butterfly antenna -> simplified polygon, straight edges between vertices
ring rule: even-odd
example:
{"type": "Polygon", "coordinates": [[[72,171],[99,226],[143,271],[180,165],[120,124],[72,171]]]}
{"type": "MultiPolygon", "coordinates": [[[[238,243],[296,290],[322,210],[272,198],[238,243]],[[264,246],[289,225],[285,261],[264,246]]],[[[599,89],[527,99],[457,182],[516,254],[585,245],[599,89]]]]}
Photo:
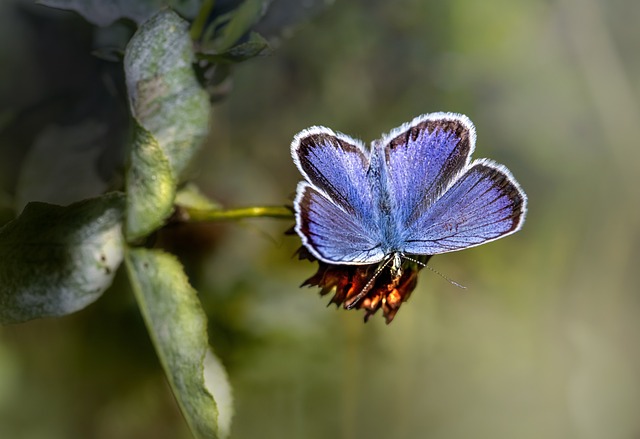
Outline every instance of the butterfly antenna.
{"type": "Polygon", "coordinates": [[[423,267],[427,268],[434,273],[438,275],[453,285],[457,287],[462,289],[466,289],[466,287],[454,281],[440,272],[424,263],[416,259],[409,257],[405,255],[402,255],[403,258],[407,260],[415,263],[423,267]]]}
{"type": "Polygon", "coordinates": [[[366,296],[366,294],[370,291],[373,286],[375,281],[384,268],[388,266],[392,259],[393,258],[389,258],[378,267],[372,276],[359,293],[345,305],[345,309],[351,309],[356,306],[359,301],[366,296]]]}

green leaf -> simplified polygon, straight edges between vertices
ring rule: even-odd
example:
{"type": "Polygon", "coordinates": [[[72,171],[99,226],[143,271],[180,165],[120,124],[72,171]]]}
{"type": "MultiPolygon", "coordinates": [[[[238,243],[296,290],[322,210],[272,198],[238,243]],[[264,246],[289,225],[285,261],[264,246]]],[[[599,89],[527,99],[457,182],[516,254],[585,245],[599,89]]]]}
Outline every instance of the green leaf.
{"type": "Polygon", "coordinates": [[[191,39],[195,41],[200,39],[202,35],[203,31],[208,20],[215,5],[215,0],[202,0],[197,15],[193,21],[190,29],[190,33],[191,39]]]}
{"type": "Polygon", "coordinates": [[[221,362],[211,349],[208,349],[204,361],[204,375],[205,385],[209,392],[214,397],[218,414],[217,421],[218,437],[225,438],[229,436],[233,414],[233,396],[231,387],[226,370],[221,362]]]}
{"type": "Polygon", "coordinates": [[[164,10],[143,24],[133,36],[126,49],[124,61],[126,80],[132,114],[139,124],[152,134],[163,151],[178,181],[208,132],[210,106],[207,92],[200,87],[193,68],[194,56],[187,23],[171,10],[164,10]]]}
{"type": "Polygon", "coordinates": [[[213,201],[206,197],[194,183],[190,183],[178,191],[175,198],[175,204],[184,207],[196,209],[207,210],[220,209],[222,205],[213,201]]]}
{"type": "Polygon", "coordinates": [[[198,53],[198,57],[213,62],[237,63],[254,57],[267,54],[271,52],[271,48],[269,42],[260,35],[252,31],[247,41],[232,47],[222,52],[220,52],[204,47],[202,52],[198,53]]]}
{"type": "Polygon", "coordinates": [[[55,8],[75,11],[81,15],[87,20],[99,26],[106,26],[121,18],[128,18],[139,24],[143,22],[155,13],[168,6],[178,11],[185,17],[192,18],[196,16],[200,4],[200,0],[38,0],[37,3],[55,8]]]}
{"type": "Polygon", "coordinates": [[[133,289],[152,340],[173,392],[194,436],[198,438],[222,438],[227,436],[231,416],[230,389],[226,373],[208,347],[206,316],[198,299],[196,291],[190,286],[179,262],[172,256],[157,250],[131,249],[126,253],[126,263],[133,289]]]}
{"type": "Polygon", "coordinates": [[[147,235],[162,225],[164,220],[172,213],[176,187],[176,181],[167,158],[154,137],[140,126],[136,126],[134,141],[132,146],[129,165],[126,175],[127,205],[126,210],[126,235],[128,240],[132,241],[147,235]]]}
{"type": "Polygon", "coordinates": [[[268,3],[264,0],[245,0],[240,6],[233,11],[231,17],[221,33],[220,37],[216,40],[215,45],[219,52],[223,52],[235,45],[259,20],[264,14],[268,3]]]}
{"type": "Polygon", "coordinates": [[[111,193],[98,198],[84,201],[65,207],[36,202],[28,204],[20,216],[0,229],[0,323],[15,323],[43,317],[64,315],[80,310],[99,298],[111,283],[115,272],[123,259],[123,245],[121,226],[124,208],[124,196],[118,193],[111,193]]]}

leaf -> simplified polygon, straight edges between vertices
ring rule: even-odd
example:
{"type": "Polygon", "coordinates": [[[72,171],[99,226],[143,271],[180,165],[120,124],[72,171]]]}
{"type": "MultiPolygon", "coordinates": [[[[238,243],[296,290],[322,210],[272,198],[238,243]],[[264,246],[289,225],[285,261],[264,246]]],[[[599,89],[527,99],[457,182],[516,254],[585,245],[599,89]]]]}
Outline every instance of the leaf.
{"type": "Polygon", "coordinates": [[[215,357],[209,353],[206,316],[197,297],[197,293],[189,284],[181,265],[173,256],[157,250],[133,249],[127,252],[126,263],[133,289],[152,340],[173,392],[194,436],[198,438],[222,438],[227,436],[230,413],[230,390],[226,374],[215,357]]]}
{"type": "Polygon", "coordinates": [[[129,242],[147,235],[162,225],[164,220],[172,213],[176,187],[176,181],[167,158],[154,137],[140,126],[136,126],[135,134],[130,157],[130,161],[126,176],[127,203],[126,212],[126,235],[129,242]]]}
{"type": "Polygon", "coordinates": [[[0,323],[15,323],[43,317],[65,315],[82,309],[99,298],[112,282],[114,274],[123,259],[123,243],[121,229],[125,198],[119,193],[113,193],[65,207],[36,202],[28,204],[20,216],[0,229],[0,323]]]}
{"type": "Polygon", "coordinates": [[[63,127],[50,126],[41,133],[28,153],[20,171],[16,191],[16,210],[20,212],[29,201],[38,201],[64,205],[80,200],[98,196],[106,191],[108,185],[98,174],[98,160],[105,147],[103,141],[107,129],[106,125],[89,120],[77,125],[63,127]],[[61,157],[61,160],[52,160],[52,157],[61,157]]]}
{"type": "Polygon", "coordinates": [[[220,36],[215,42],[215,46],[219,52],[223,52],[235,45],[244,35],[248,33],[264,14],[266,10],[267,2],[264,0],[245,0],[239,7],[234,10],[228,22],[222,31],[220,36]]]}
{"type": "Polygon", "coordinates": [[[206,24],[210,17],[212,12],[215,5],[215,0],[202,0],[200,4],[198,12],[196,16],[192,22],[190,29],[190,36],[192,40],[196,41],[200,39],[206,24]]]}
{"type": "Polygon", "coordinates": [[[257,56],[267,54],[271,52],[271,48],[269,42],[260,35],[254,32],[251,32],[247,41],[244,42],[230,48],[222,52],[212,51],[208,48],[203,48],[202,52],[198,53],[198,57],[213,62],[237,63],[257,56]]]}
{"type": "Polygon", "coordinates": [[[192,67],[194,58],[187,23],[171,11],[163,11],[142,25],[132,38],[126,49],[124,63],[132,114],[138,125],[131,153],[130,166],[127,173],[127,191],[128,195],[126,233],[128,239],[133,240],[146,236],[161,225],[171,212],[177,183],[207,133],[210,107],[207,93],[199,85],[192,67]]]}
{"type": "Polygon", "coordinates": [[[214,396],[218,413],[217,423],[218,423],[219,436],[224,438],[229,436],[233,412],[233,400],[232,389],[225,369],[220,360],[215,355],[211,349],[208,349],[204,361],[204,375],[205,385],[209,392],[214,396]]]}
{"type": "Polygon", "coordinates": [[[175,198],[175,204],[180,206],[194,209],[209,210],[222,208],[220,204],[213,201],[206,197],[194,183],[190,183],[178,191],[175,198]]]}
{"type": "Polygon", "coordinates": [[[145,21],[155,13],[164,8],[170,7],[176,10],[186,17],[193,18],[196,16],[200,2],[199,0],[83,0],[38,0],[37,3],[47,6],[60,9],[75,11],[81,15],[87,20],[99,26],[106,26],[121,18],[128,18],[139,24],[145,21]]]}
{"type": "Polygon", "coordinates": [[[193,67],[194,55],[186,21],[170,10],[164,10],[143,24],[134,35],[127,46],[124,61],[126,80],[132,115],[142,127],[153,135],[168,160],[174,175],[179,181],[182,174],[207,134],[210,109],[208,96],[198,83],[193,67]]]}

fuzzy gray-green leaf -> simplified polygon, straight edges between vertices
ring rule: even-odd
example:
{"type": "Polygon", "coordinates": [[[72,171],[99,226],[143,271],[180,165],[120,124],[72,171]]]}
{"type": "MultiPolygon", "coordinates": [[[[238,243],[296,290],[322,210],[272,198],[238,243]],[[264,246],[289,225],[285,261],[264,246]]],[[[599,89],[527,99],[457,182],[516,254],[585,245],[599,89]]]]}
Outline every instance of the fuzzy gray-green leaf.
{"type": "Polygon", "coordinates": [[[76,203],[66,207],[37,202],[28,204],[20,216],[0,229],[0,319],[0,323],[15,323],[43,317],[60,316],[80,310],[96,300],[110,286],[115,272],[123,259],[123,244],[121,226],[124,208],[123,194],[113,193],[101,197],[76,203]]]}
{"type": "Polygon", "coordinates": [[[175,204],[179,206],[195,209],[207,210],[220,209],[222,205],[210,199],[204,194],[200,190],[194,183],[189,183],[180,189],[177,193],[175,199],[175,204]]]}
{"type": "Polygon", "coordinates": [[[141,127],[136,126],[134,141],[131,149],[129,166],[126,175],[127,206],[126,211],[126,236],[131,241],[145,236],[160,227],[172,211],[176,187],[176,180],[166,156],[153,136],[141,127]]]}
{"type": "Polygon", "coordinates": [[[154,16],[142,25],[131,39],[126,49],[124,63],[127,87],[132,115],[141,126],[151,133],[164,153],[178,181],[208,132],[210,105],[207,93],[200,86],[193,70],[194,54],[187,23],[171,10],[164,10],[154,16]]]}
{"type": "Polygon", "coordinates": [[[215,367],[219,365],[209,353],[206,316],[198,299],[196,291],[190,286],[181,265],[173,256],[157,250],[133,249],[127,252],[126,262],[133,289],[152,340],[173,392],[194,436],[198,438],[223,438],[228,434],[229,409],[229,388],[227,379],[223,369],[215,367]],[[204,368],[213,361],[214,368],[204,368]],[[216,404],[219,397],[221,404],[216,404]],[[221,392],[217,395],[218,387],[221,392]]]}

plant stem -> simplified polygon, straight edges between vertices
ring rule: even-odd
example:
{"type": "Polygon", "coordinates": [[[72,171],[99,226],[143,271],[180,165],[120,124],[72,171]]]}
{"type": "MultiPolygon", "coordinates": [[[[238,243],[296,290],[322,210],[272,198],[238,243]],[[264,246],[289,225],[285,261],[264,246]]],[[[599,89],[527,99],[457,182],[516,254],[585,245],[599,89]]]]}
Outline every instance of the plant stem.
{"type": "Polygon", "coordinates": [[[187,222],[204,222],[219,221],[236,220],[246,218],[256,218],[263,217],[283,219],[293,219],[294,215],[291,210],[283,206],[259,206],[255,207],[251,207],[231,209],[211,209],[205,210],[182,207],[187,222]]]}

